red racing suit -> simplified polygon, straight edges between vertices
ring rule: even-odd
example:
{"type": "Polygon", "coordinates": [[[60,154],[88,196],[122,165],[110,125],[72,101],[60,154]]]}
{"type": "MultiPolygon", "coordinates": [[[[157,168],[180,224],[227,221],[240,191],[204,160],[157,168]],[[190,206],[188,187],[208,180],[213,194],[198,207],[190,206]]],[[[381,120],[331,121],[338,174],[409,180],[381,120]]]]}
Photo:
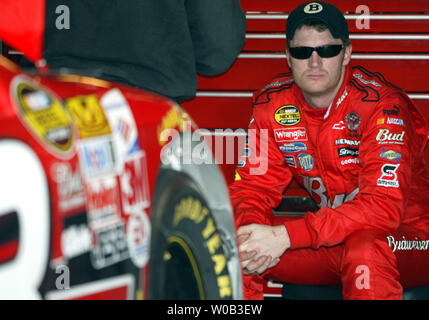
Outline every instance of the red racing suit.
{"type": "Polygon", "coordinates": [[[280,204],[284,191],[294,177],[316,201],[320,209],[314,213],[309,212],[301,218],[283,220],[291,240],[291,249],[331,247],[345,243],[348,237],[358,230],[380,230],[388,233],[398,230],[402,223],[429,234],[429,176],[423,155],[428,139],[428,128],[421,114],[403,91],[387,82],[380,73],[373,73],[361,67],[347,67],[342,85],[330,108],[316,109],[309,107],[290,73],[281,75],[263,89],[255,93],[253,100],[253,118],[250,125],[247,145],[237,168],[236,179],[230,190],[237,227],[253,223],[274,224],[275,218],[271,210],[280,204]]]}

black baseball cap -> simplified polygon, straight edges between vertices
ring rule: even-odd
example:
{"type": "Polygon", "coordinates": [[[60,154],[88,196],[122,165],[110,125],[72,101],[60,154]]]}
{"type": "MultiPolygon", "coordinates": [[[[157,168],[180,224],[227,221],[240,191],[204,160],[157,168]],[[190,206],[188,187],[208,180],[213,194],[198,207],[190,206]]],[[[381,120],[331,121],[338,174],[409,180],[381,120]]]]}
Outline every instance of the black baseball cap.
{"type": "Polygon", "coordinates": [[[333,5],[322,1],[311,1],[300,5],[291,12],[288,17],[286,27],[286,33],[287,39],[292,40],[298,26],[309,20],[318,19],[326,25],[334,38],[349,39],[349,34],[348,25],[344,16],[340,10],[333,5]]]}

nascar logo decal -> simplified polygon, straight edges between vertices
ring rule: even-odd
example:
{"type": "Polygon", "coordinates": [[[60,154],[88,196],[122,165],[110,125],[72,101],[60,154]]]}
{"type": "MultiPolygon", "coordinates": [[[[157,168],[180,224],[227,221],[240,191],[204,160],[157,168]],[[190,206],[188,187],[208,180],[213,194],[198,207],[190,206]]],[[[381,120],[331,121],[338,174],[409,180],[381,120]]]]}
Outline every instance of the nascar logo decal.
{"type": "Polygon", "coordinates": [[[74,149],[74,144],[73,123],[72,116],[61,101],[56,97],[31,79],[23,76],[18,76],[12,81],[11,90],[11,94],[15,101],[20,119],[28,130],[42,142],[42,145],[46,146],[49,151],[54,153],[54,155],[67,157],[72,156],[74,149]]]}
{"type": "Polygon", "coordinates": [[[404,126],[404,121],[403,119],[395,118],[389,118],[391,117],[387,118],[387,124],[394,124],[402,126],[404,126]]]}
{"type": "Polygon", "coordinates": [[[274,116],[275,121],[279,124],[285,126],[292,126],[298,124],[301,120],[301,115],[299,110],[296,106],[292,105],[286,105],[277,109],[274,116]]]}
{"type": "Polygon", "coordinates": [[[309,154],[305,153],[302,153],[297,156],[297,157],[299,164],[303,170],[307,171],[311,171],[312,170],[314,166],[314,162],[313,157],[309,154]]]}

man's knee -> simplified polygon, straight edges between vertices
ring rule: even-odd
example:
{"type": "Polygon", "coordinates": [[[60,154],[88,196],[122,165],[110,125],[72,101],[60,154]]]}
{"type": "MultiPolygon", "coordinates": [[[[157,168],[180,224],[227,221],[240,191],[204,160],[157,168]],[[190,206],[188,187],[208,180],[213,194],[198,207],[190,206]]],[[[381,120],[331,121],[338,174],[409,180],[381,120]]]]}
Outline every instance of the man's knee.
{"type": "Polygon", "coordinates": [[[389,232],[373,229],[358,230],[348,236],[345,242],[343,258],[343,264],[348,261],[373,263],[381,263],[396,264],[396,259],[389,245],[387,238],[389,232]]]}
{"type": "Polygon", "coordinates": [[[402,296],[402,288],[399,282],[399,275],[396,258],[388,244],[387,236],[388,232],[376,230],[361,230],[353,233],[346,239],[344,247],[342,263],[342,270],[343,295],[345,299],[358,299],[362,298],[369,299],[400,299],[402,296]]]}

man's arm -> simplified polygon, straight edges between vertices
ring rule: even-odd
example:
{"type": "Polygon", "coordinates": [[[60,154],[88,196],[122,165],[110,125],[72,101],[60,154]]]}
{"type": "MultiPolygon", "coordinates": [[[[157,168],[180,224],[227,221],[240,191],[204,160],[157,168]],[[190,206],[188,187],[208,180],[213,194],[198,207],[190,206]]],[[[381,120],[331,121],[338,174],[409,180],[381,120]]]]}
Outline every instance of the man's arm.
{"type": "Polygon", "coordinates": [[[268,105],[259,105],[254,107],[252,120],[248,132],[248,141],[238,164],[236,176],[236,180],[229,189],[237,228],[240,226],[255,223],[260,224],[271,225],[273,216],[272,209],[277,207],[281,201],[283,193],[286,187],[292,179],[292,175],[274,138],[270,121],[270,116],[264,109],[271,107],[268,105]]]}
{"type": "Polygon", "coordinates": [[[203,75],[210,76],[218,75],[228,70],[239,54],[245,42],[245,37],[246,21],[244,13],[241,8],[239,0],[186,0],[185,2],[194,49],[194,53],[196,58],[197,72],[203,75]]]}
{"type": "Polygon", "coordinates": [[[290,236],[292,248],[331,246],[341,243],[354,231],[369,228],[384,230],[396,230],[404,218],[411,179],[414,155],[422,152],[423,141],[427,139],[426,134],[417,133],[415,127],[412,115],[408,106],[409,102],[403,97],[395,95],[380,103],[368,122],[359,149],[359,159],[361,166],[359,174],[359,192],[354,199],[335,208],[323,207],[314,214],[307,214],[301,219],[284,223],[290,236]],[[383,109],[391,109],[395,104],[400,110],[398,118],[403,121],[403,125],[382,123],[377,121],[383,116],[383,109]],[[399,155],[393,159],[380,156],[383,147],[388,151],[399,155]],[[397,140],[388,137],[388,133],[397,134],[397,140]]]}

